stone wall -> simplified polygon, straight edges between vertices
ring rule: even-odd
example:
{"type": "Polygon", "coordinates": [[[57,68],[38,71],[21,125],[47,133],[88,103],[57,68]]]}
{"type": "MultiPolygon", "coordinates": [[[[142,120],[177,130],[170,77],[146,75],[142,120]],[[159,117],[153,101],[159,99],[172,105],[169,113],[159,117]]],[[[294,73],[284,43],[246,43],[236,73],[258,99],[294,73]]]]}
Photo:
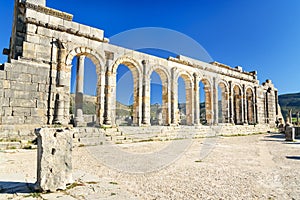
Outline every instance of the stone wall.
{"type": "MultiPolygon", "coordinates": [[[[164,83],[163,96],[164,105],[162,114],[164,125],[178,125],[180,121],[178,105],[177,83],[179,76],[183,78],[186,86],[187,102],[187,125],[196,125],[200,123],[199,116],[199,81],[203,82],[205,86],[206,98],[206,119],[209,125],[218,124],[218,86],[222,85],[222,96],[226,105],[223,105],[222,122],[226,123],[247,124],[251,121],[248,117],[249,109],[246,91],[251,95],[251,102],[254,106],[253,110],[255,118],[250,124],[266,124],[275,125],[275,120],[280,114],[276,109],[277,90],[269,79],[263,85],[259,85],[256,72],[246,72],[240,67],[233,68],[217,62],[207,63],[180,55],[175,58],[164,59],[109,44],[108,39],[104,38],[104,31],[72,21],[73,15],[45,7],[45,0],[16,1],[13,27],[10,46],[8,51],[8,62],[1,67],[0,74],[0,99],[1,103],[0,110],[0,138],[18,138],[33,136],[33,126],[60,124],[67,125],[70,121],[69,109],[70,105],[70,85],[72,61],[77,58],[90,58],[95,65],[98,78],[97,87],[97,125],[115,126],[116,116],[116,74],[118,66],[122,64],[127,65],[133,74],[134,86],[133,125],[150,126],[150,77],[153,71],[158,73],[164,83]]],[[[82,126],[87,123],[75,123],[82,126]]],[[[76,90],[78,95],[83,92],[76,90]]],[[[81,68],[85,65],[73,67],[81,68]]],[[[74,116],[78,119],[83,116],[74,116]]],[[[82,112],[75,112],[79,115],[82,112]]]]}

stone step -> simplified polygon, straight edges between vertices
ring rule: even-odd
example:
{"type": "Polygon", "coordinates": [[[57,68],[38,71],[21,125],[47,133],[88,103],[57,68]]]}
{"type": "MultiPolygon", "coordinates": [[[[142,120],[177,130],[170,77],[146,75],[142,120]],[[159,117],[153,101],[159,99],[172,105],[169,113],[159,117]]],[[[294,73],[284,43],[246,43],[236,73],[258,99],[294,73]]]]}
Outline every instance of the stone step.
{"type": "Polygon", "coordinates": [[[19,142],[0,142],[0,148],[1,150],[8,149],[20,149],[22,146],[23,145],[19,142]]]}
{"type": "Polygon", "coordinates": [[[73,146],[90,146],[101,145],[105,142],[105,138],[101,137],[91,137],[89,138],[80,138],[73,140],[73,146]]]}

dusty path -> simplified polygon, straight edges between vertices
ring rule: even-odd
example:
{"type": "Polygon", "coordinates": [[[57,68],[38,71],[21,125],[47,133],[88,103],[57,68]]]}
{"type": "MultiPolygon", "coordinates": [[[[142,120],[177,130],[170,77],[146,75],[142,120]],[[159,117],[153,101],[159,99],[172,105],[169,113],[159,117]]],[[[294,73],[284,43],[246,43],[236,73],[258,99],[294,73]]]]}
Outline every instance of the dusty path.
{"type": "MultiPolygon", "coordinates": [[[[123,170],[116,170],[96,159],[90,148],[83,147],[74,149],[73,156],[74,178],[79,182],[78,186],[59,193],[47,194],[34,194],[28,190],[28,183],[34,183],[36,176],[36,155],[35,151],[16,150],[8,152],[0,152],[0,187],[12,187],[1,192],[0,199],[34,199],[38,196],[45,199],[173,199],[300,199],[300,142],[289,143],[285,142],[282,136],[277,134],[266,134],[258,135],[234,137],[222,137],[210,139],[203,139],[193,140],[189,148],[176,160],[164,168],[150,173],[130,173],[123,170]]],[[[170,144],[166,142],[150,142],[124,145],[119,145],[120,148],[127,152],[146,153],[157,152],[170,144]]]]}

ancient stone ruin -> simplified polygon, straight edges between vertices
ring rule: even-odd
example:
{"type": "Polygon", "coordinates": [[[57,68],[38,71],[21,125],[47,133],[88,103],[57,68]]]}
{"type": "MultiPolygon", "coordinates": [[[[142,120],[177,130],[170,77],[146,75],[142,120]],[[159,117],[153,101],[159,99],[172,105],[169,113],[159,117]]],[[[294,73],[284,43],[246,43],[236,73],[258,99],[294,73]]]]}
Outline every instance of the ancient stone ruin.
{"type": "Polygon", "coordinates": [[[72,62],[74,58],[78,59],[77,65],[76,110],[73,126],[86,126],[82,111],[84,58],[89,57],[96,66],[98,80],[97,87],[96,123],[100,126],[115,126],[116,116],[116,72],[119,65],[124,64],[132,71],[134,82],[134,99],[132,117],[132,126],[150,126],[150,76],[154,71],[159,74],[163,84],[163,102],[161,110],[160,125],[178,125],[180,117],[178,106],[178,78],[183,77],[186,87],[186,125],[200,125],[199,114],[199,82],[203,81],[205,92],[205,104],[206,112],[205,117],[208,125],[213,125],[218,123],[240,125],[265,125],[269,127],[275,126],[275,121],[282,116],[278,104],[277,91],[270,79],[260,85],[255,71],[251,72],[246,72],[240,67],[233,68],[217,62],[207,63],[180,55],[175,58],[165,59],[113,45],[104,36],[104,31],[72,21],[73,15],[46,7],[46,0],[15,0],[13,28],[9,48],[3,51],[8,57],[8,61],[1,66],[0,75],[0,138],[25,138],[33,135],[34,128],[44,125],[58,124],[65,125],[70,124],[71,118],[69,111],[70,105],[70,83],[72,62]],[[222,108],[220,113],[218,101],[218,88],[221,88],[222,98],[222,108]]]}

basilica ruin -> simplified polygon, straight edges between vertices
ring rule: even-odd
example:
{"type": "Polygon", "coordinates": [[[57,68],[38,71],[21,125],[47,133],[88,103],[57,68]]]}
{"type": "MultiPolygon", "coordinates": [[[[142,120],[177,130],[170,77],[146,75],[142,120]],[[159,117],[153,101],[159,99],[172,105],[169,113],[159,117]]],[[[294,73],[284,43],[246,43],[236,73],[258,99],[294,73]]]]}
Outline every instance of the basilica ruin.
{"type": "Polygon", "coordinates": [[[278,103],[278,93],[270,79],[260,85],[258,80],[256,71],[246,72],[240,67],[233,68],[218,62],[207,63],[181,55],[165,59],[110,44],[108,39],[104,37],[104,31],[72,21],[73,15],[46,7],[46,0],[15,0],[13,27],[9,47],[2,52],[8,56],[8,61],[0,66],[0,138],[25,138],[33,135],[35,128],[55,124],[70,125],[71,120],[74,127],[84,127],[88,123],[84,120],[82,108],[84,71],[84,59],[89,57],[95,65],[97,74],[96,117],[96,127],[116,127],[116,92],[117,82],[116,73],[119,65],[126,65],[132,73],[134,82],[134,98],[132,108],[132,126],[143,127],[150,127],[150,77],[153,72],[159,73],[162,83],[162,117],[161,126],[177,126],[180,122],[180,115],[178,105],[178,78],[182,77],[185,83],[186,97],[186,125],[195,126],[199,129],[204,128],[200,124],[200,109],[199,86],[200,81],[204,84],[205,98],[205,117],[207,126],[220,124],[243,127],[258,126],[267,128],[276,126],[275,122],[282,116],[278,103]],[[75,118],[71,119],[70,108],[70,87],[72,60],[77,59],[77,69],[75,107],[75,118]],[[220,104],[217,96],[220,91],[222,99],[220,104]]]}

